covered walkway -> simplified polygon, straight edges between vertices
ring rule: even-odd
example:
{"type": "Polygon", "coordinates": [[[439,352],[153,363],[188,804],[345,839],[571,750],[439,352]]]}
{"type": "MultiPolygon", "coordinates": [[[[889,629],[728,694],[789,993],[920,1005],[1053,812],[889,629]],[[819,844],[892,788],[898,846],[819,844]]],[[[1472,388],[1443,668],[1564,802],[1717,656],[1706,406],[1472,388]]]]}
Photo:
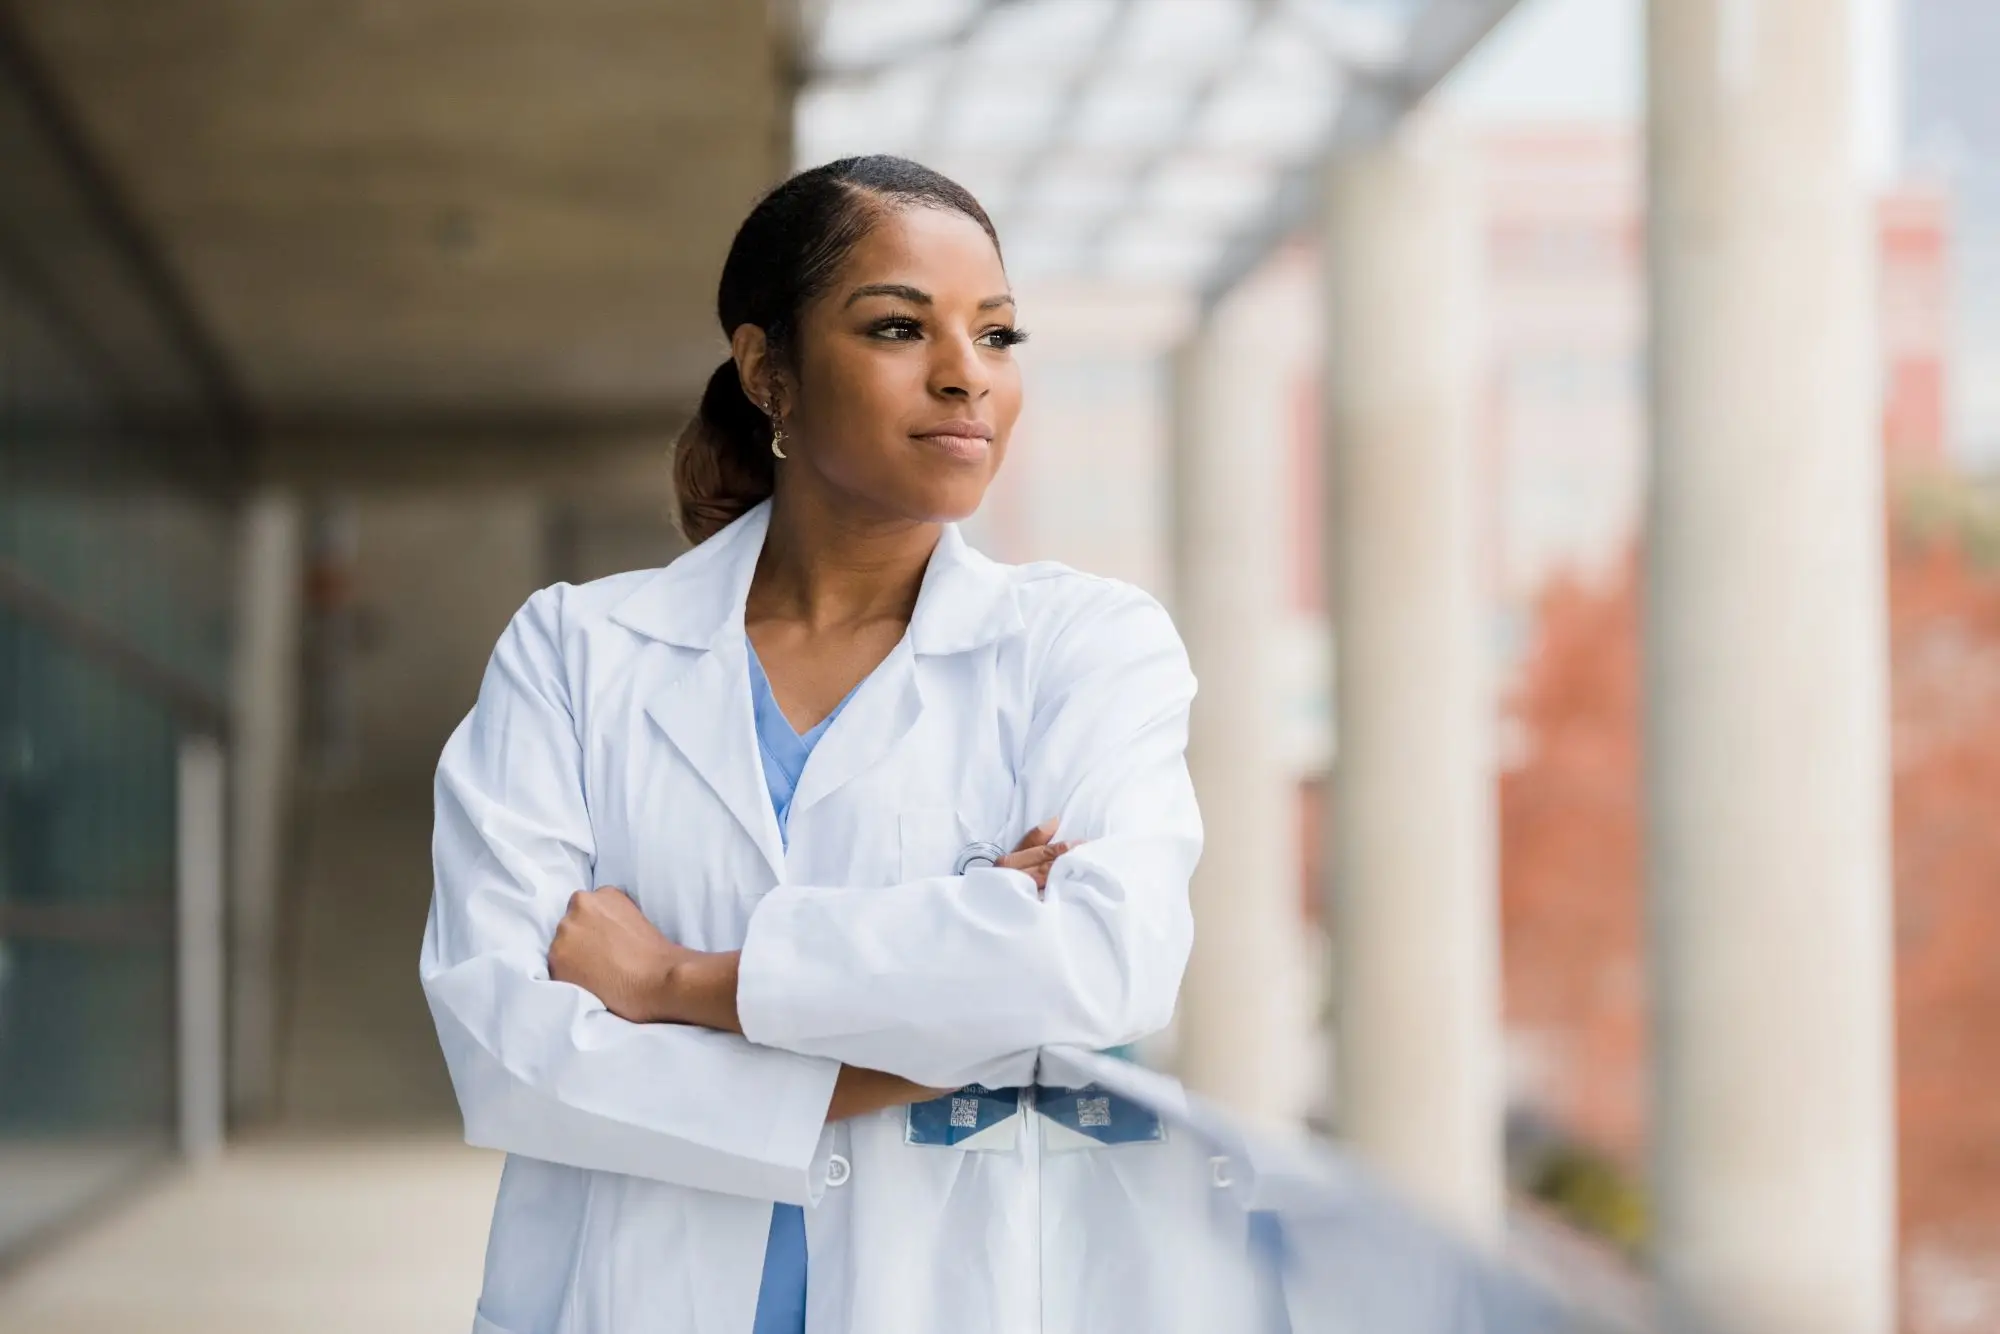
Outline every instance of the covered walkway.
{"type": "MultiPolygon", "coordinates": [[[[1102,528],[1113,488],[1159,537],[1147,553],[1202,681],[1190,756],[1212,854],[1194,885],[1198,945],[1160,1061],[1219,1108],[1214,1139],[1167,1137],[1189,1221],[1173,1279],[1212,1267],[1219,1321],[1175,1310],[1142,1334],[1269,1329],[1274,1293],[1299,1333],[1551,1329],[1502,1291],[1508,1259],[1583,1304],[1635,1311],[1625,1260],[1523,1225],[1508,1174],[1499,916],[1492,622],[1479,493],[1483,292],[1475,180],[1458,124],[1432,95],[1518,8],[1515,0],[0,0],[0,1334],[370,1334],[466,1329],[499,1162],[463,1146],[415,975],[429,877],[427,777],[501,627],[533,588],[667,562],[667,473],[660,465],[721,353],[710,308],[732,227],[788,165],[861,149],[904,152],[962,176],[992,206],[1024,296],[1067,295],[1073,341],[1145,361],[1130,402],[1080,359],[1042,380],[1074,410],[1059,471],[1068,505],[1043,507],[1069,528],[1102,528]],[[1318,598],[1313,690],[1326,709],[1302,791],[1298,718],[1271,707],[1292,660],[1289,617],[1318,598]],[[1318,279],[1293,328],[1268,320],[1261,280],[1309,248],[1318,279]],[[1293,1151],[1264,1159],[1241,1126],[1332,1125],[1356,1159],[1293,1151]],[[1374,1283],[1413,1311],[1409,1321],[1298,1322],[1374,1283]],[[1249,1201],[1271,1161],[1333,1165],[1290,1202],[1249,1201]],[[1330,984],[1304,968],[1302,899],[1332,922],[1330,984]],[[1325,817],[1309,891],[1291,855],[1304,845],[1302,797],[1325,817]],[[1316,364],[1291,376],[1274,345],[1314,346],[1316,364]]],[[[1885,1334],[1895,1325],[1894,1072],[1875,395],[1860,100],[1852,77],[1870,47],[1829,0],[1653,0],[1646,780],[1655,1141],[1646,1257],[1661,1278],[1658,1322],[1607,1320],[1583,1328],[1885,1334]]],[[[995,533],[1029,522],[1027,503],[982,516],[995,533]]]]}

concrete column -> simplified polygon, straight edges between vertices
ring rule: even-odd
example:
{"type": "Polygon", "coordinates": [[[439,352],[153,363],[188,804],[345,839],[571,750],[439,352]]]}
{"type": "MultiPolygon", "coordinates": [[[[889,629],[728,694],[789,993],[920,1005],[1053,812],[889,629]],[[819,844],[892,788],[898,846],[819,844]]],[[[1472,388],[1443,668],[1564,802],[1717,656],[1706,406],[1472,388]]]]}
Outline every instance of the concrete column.
{"type": "Polygon", "coordinates": [[[1655,1018],[1654,1145],[1659,1273],[1667,1329],[1882,1334],[1893,1328],[1893,1113],[1882,511],[1869,228],[1857,175],[1848,6],[1820,0],[1655,0],[1649,21],[1653,449],[1646,600],[1647,863],[1655,1018]]]}
{"type": "Polygon", "coordinates": [[[238,519],[232,699],[230,950],[230,1106],[237,1120],[258,1120],[271,1110],[276,1091],[278,926],[296,749],[302,625],[303,519],[298,500],[279,492],[253,494],[238,519]]]}
{"type": "Polygon", "coordinates": [[[1336,1020],[1335,1097],[1341,1134],[1432,1213],[1481,1238],[1497,1235],[1502,1193],[1492,692],[1477,543],[1474,425],[1477,336],[1477,215],[1460,149],[1449,126],[1426,120],[1409,122],[1390,141],[1340,157],[1328,175],[1326,240],[1330,505],[1326,530],[1335,633],[1336,752],[1330,814],[1336,1020]]]}
{"type": "Polygon", "coordinates": [[[1204,820],[1207,849],[1192,888],[1197,940],[1182,989],[1177,1024],[1176,1071],[1189,1087],[1263,1125],[1298,1125],[1307,1111],[1314,1004],[1307,991],[1301,904],[1297,785],[1277,736],[1279,668],[1287,581],[1288,363],[1274,355],[1259,314],[1263,296],[1254,283],[1227,300],[1175,356],[1175,613],[1201,687],[1192,715],[1189,757],[1204,820]]]}
{"type": "Polygon", "coordinates": [[[185,1157],[206,1162],[221,1152],[225,1136],[226,1104],[226,998],[224,929],[228,815],[227,768],[223,745],[210,735],[183,736],[177,750],[176,801],[176,1062],[178,1140],[185,1157]]]}

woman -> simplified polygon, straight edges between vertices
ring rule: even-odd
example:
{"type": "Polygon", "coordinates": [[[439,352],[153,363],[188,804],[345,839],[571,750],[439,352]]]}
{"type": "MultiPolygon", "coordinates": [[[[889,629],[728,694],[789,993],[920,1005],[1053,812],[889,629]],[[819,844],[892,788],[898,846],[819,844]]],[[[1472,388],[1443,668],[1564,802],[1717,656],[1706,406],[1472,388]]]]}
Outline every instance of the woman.
{"type": "Polygon", "coordinates": [[[739,231],[723,269],[718,310],[730,346],[676,452],[680,521],[697,546],[665,568],[537,592],[500,638],[473,711],[448,742],[437,774],[436,884],[421,970],[472,1143],[507,1150],[476,1328],[486,1334],[799,1334],[1012,1334],[1084,1299],[1073,1282],[1043,1288],[1043,1134],[1029,1110],[1040,1048],[1126,1044],[1168,1022],[1191,940],[1186,888],[1201,836],[1183,755],[1193,680],[1168,617],[1140,591],[1053,565],[1001,566],[968,549],[952,522],[974,512],[1002,460],[1021,402],[1015,310],[991,222],[966,191],[913,162],[873,156],[795,175],[760,202],[739,231]]]}

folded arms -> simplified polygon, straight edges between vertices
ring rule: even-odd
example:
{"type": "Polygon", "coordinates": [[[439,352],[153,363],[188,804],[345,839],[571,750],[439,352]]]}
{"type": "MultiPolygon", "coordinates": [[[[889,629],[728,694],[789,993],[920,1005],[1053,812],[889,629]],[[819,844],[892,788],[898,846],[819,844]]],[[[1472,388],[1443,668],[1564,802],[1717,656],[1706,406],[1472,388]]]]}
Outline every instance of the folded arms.
{"type": "Polygon", "coordinates": [[[437,774],[436,885],[421,974],[473,1142],[550,1160],[769,1199],[803,1202],[816,1194],[824,1122],[969,1082],[1028,1083],[1041,1045],[1114,1046],[1159,1029],[1169,1018],[1191,935],[1185,890],[1201,837],[1182,754],[1193,687],[1178,640],[1157,605],[1124,589],[1067,625],[1046,648],[1019,781],[1031,809],[1056,812],[1063,839],[1083,843],[1045,868],[1046,890],[1026,871],[994,867],[885,887],[779,886],[757,904],[740,954],[661,954],[654,969],[639,924],[592,922],[629,950],[622,973],[657,985],[607,997],[565,981],[559,932],[596,859],[560,639],[561,587],[535,595],[496,648],[476,707],[449,742],[437,774]]]}

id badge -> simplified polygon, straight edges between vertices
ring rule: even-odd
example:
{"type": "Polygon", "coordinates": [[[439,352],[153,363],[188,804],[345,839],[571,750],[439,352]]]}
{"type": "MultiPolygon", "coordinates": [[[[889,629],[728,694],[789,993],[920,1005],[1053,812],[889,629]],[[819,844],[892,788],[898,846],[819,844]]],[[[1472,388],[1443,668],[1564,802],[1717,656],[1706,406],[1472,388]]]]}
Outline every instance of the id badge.
{"type": "Polygon", "coordinates": [[[1081,1151],[1111,1146],[1163,1142],[1166,1128],[1159,1116],[1139,1104],[1107,1092],[1094,1084],[1080,1088],[1037,1086],[1035,1104],[1043,1119],[1044,1147],[1053,1152],[1081,1151]]]}
{"type": "Polygon", "coordinates": [[[994,1089],[974,1084],[938,1098],[908,1105],[906,1112],[906,1145],[955,1148],[964,1151],[1007,1151],[1015,1148],[1021,1117],[1022,1090],[1018,1088],[994,1089]]]}

